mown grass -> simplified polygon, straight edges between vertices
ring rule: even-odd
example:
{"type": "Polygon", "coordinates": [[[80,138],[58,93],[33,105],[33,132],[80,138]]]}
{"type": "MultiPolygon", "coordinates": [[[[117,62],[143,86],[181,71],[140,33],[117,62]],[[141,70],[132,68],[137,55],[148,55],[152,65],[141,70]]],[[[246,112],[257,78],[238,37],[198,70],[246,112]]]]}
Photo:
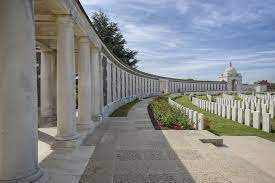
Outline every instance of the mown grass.
{"type": "Polygon", "coordinates": [[[127,117],[129,111],[134,105],[140,101],[141,100],[137,99],[124,105],[119,108],[113,112],[110,116],[111,117],[127,117]]]}
{"type": "MultiPolygon", "coordinates": [[[[183,96],[181,97],[176,99],[176,102],[184,106],[197,111],[204,114],[206,120],[208,124],[208,130],[213,133],[220,136],[224,135],[227,136],[257,136],[275,142],[275,134],[273,129],[273,133],[267,133],[260,130],[254,129],[256,128],[249,127],[234,121],[223,118],[217,115],[211,113],[199,108],[192,104],[191,100],[190,102],[187,96],[183,96]]],[[[273,118],[272,122],[272,126],[274,130],[275,125],[275,121],[273,118]]]]}

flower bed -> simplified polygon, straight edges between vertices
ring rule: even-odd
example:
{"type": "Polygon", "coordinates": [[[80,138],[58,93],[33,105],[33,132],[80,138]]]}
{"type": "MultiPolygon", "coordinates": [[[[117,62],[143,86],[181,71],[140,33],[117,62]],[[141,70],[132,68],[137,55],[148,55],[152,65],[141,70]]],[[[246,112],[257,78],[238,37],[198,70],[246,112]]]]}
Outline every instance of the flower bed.
{"type": "Polygon", "coordinates": [[[161,96],[163,97],[154,97],[151,103],[148,107],[149,116],[150,116],[153,126],[158,130],[166,130],[170,129],[183,130],[187,130],[194,129],[192,123],[183,112],[169,105],[168,100],[168,99],[169,98],[161,96]]]}

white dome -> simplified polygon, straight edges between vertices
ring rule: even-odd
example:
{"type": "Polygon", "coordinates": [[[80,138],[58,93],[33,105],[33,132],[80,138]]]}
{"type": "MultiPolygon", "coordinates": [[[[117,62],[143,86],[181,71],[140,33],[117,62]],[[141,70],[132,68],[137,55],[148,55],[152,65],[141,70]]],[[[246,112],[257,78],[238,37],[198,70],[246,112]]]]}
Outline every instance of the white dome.
{"type": "Polygon", "coordinates": [[[226,76],[238,76],[238,74],[236,70],[232,65],[231,62],[229,66],[224,72],[223,75],[226,76]]]}

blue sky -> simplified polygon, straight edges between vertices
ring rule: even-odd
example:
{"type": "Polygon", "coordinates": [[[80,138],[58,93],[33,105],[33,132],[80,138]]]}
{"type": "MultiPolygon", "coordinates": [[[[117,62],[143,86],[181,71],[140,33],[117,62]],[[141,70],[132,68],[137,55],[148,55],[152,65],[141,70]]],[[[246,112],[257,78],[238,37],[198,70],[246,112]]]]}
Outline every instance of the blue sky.
{"type": "Polygon", "coordinates": [[[114,21],[118,23],[128,43],[128,47],[139,51],[138,59],[141,60],[138,64],[138,68],[143,71],[164,76],[182,78],[190,78],[202,80],[217,80],[218,76],[222,73],[231,61],[235,67],[243,76],[243,82],[250,83],[257,80],[266,79],[275,82],[275,0],[80,0],[88,15],[91,16],[94,11],[103,10],[114,21]]]}

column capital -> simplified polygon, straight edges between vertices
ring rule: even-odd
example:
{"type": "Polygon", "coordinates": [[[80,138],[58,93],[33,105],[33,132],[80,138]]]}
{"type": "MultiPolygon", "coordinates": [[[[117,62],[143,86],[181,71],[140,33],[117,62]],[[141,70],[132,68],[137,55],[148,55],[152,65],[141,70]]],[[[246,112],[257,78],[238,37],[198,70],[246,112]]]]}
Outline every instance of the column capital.
{"type": "Polygon", "coordinates": [[[73,20],[71,16],[72,15],[58,15],[56,21],[57,23],[62,24],[72,24],[73,26],[73,20]]]}
{"type": "Polygon", "coordinates": [[[90,43],[89,37],[87,36],[82,36],[78,38],[79,43],[90,43]]]}

